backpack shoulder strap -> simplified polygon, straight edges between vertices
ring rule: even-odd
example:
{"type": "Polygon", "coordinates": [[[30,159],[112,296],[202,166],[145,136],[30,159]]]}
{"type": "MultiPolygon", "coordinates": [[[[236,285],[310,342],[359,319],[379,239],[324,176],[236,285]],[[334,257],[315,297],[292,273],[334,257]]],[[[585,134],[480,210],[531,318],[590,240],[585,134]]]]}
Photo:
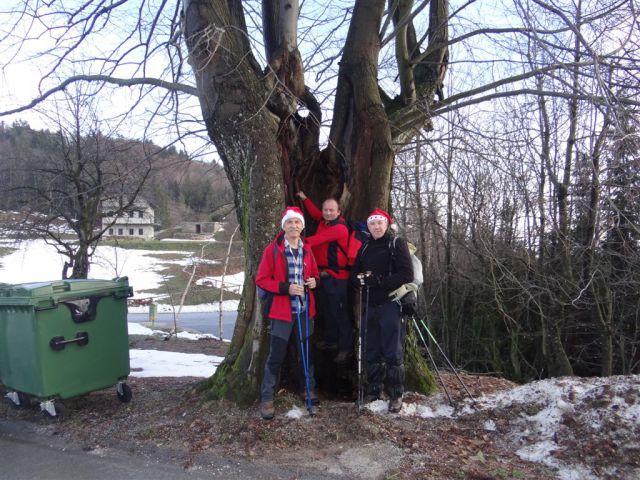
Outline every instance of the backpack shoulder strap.
{"type": "Polygon", "coordinates": [[[390,239],[389,242],[389,248],[391,260],[389,263],[389,273],[391,276],[394,262],[395,262],[395,251],[396,247],[397,235],[393,234],[392,234],[390,239]]]}

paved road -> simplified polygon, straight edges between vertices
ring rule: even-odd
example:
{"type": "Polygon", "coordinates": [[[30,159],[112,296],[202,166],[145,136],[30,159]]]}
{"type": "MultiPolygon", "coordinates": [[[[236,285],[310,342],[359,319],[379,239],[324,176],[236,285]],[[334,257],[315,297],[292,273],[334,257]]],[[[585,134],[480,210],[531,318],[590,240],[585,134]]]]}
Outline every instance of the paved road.
{"type": "MultiPolygon", "coordinates": [[[[203,333],[208,333],[219,336],[219,312],[185,312],[180,315],[178,325],[179,329],[186,329],[203,333]]],[[[237,312],[223,312],[223,338],[230,339],[233,333],[237,312]]],[[[169,313],[158,313],[156,322],[159,327],[173,328],[173,314],[169,313]]],[[[148,313],[128,313],[127,318],[129,322],[142,323],[147,324],[149,320],[148,313]]]]}
{"type": "Polygon", "coordinates": [[[237,480],[256,479],[289,479],[320,480],[344,478],[315,472],[301,471],[269,465],[256,464],[241,460],[234,460],[208,454],[205,466],[199,466],[191,470],[185,470],[178,465],[161,463],[138,456],[129,456],[121,452],[111,450],[87,452],[64,445],[59,438],[41,433],[30,423],[0,419],[0,479],[23,480],[107,480],[120,479],[143,480],[189,480],[212,479],[237,480]]]}

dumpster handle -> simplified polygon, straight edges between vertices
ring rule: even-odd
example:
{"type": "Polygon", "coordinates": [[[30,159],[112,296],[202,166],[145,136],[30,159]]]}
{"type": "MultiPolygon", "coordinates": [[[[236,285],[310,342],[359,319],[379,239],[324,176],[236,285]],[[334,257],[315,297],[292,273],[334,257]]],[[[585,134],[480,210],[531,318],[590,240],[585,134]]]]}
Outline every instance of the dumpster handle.
{"type": "Polygon", "coordinates": [[[55,281],[51,283],[51,286],[54,291],[69,291],[71,287],[70,286],[69,282],[63,280],[61,281],[55,281]]]}
{"type": "Polygon", "coordinates": [[[89,336],[88,332],[77,332],[75,338],[67,340],[66,341],[64,336],[57,336],[52,338],[49,343],[51,348],[55,351],[59,351],[64,349],[66,345],[72,343],[76,343],[80,346],[84,346],[88,344],[89,340],[89,336]]]}

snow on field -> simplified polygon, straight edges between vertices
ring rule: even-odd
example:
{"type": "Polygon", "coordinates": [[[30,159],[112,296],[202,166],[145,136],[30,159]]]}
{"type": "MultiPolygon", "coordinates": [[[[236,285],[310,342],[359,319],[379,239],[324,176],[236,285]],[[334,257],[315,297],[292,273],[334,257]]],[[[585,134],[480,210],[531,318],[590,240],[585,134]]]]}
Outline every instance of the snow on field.
{"type": "MultiPolygon", "coordinates": [[[[130,359],[131,376],[138,377],[184,377],[189,376],[206,378],[212,376],[223,357],[200,354],[193,354],[152,350],[130,349],[129,353],[130,359]]],[[[159,330],[154,330],[136,323],[128,323],[128,335],[157,335],[166,336],[166,332],[159,330]]],[[[205,338],[218,338],[208,334],[196,334],[188,332],[178,332],[176,336],[181,339],[194,340],[205,338]]]]}
{"type": "MultiPolygon", "coordinates": [[[[230,291],[236,293],[241,293],[244,280],[244,272],[240,272],[232,275],[224,275],[224,282],[225,290],[230,291]]],[[[198,280],[196,284],[203,286],[212,286],[217,288],[221,288],[222,283],[223,285],[223,280],[222,276],[211,276],[207,277],[204,277],[198,280]]]]}
{"type": "MultiPolygon", "coordinates": [[[[134,288],[134,293],[159,288],[162,284],[162,277],[159,272],[163,269],[163,265],[171,263],[186,266],[189,262],[189,253],[178,251],[162,251],[161,254],[170,254],[184,257],[179,260],[169,260],[153,257],[160,252],[154,251],[125,249],[109,246],[98,246],[92,260],[89,278],[96,279],[110,279],[123,276],[129,277],[129,282],[134,288]]],[[[0,258],[0,282],[11,283],[25,283],[58,280],[61,276],[64,260],[54,247],[45,243],[43,239],[24,241],[16,245],[17,250],[6,256],[0,258]]]]}
{"type": "MultiPolygon", "coordinates": [[[[125,249],[111,246],[98,246],[92,260],[89,279],[110,279],[121,276],[127,276],[134,291],[134,298],[149,298],[148,291],[160,288],[164,284],[161,272],[167,264],[190,265],[192,253],[180,251],[161,251],[125,249]],[[170,260],[157,257],[168,255],[180,258],[170,260]]],[[[17,249],[5,257],[0,257],[0,282],[12,284],[51,281],[60,279],[64,261],[62,256],[57,253],[56,249],[41,239],[24,241],[17,244],[3,238],[0,245],[13,247],[17,249]]],[[[244,276],[243,272],[225,277],[226,290],[237,293],[240,291],[244,276]]],[[[214,302],[195,306],[183,306],[182,312],[214,312],[219,310],[219,303],[214,302]]],[[[228,300],[223,302],[222,309],[226,311],[235,311],[238,306],[238,300],[228,300]]],[[[221,282],[221,277],[208,277],[208,285],[219,286],[221,282]]],[[[129,312],[147,312],[149,307],[130,307],[129,312]]],[[[168,305],[159,305],[159,312],[169,312],[173,309],[168,305]]],[[[198,282],[206,287],[207,283],[198,282]]]]}
{"type": "Polygon", "coordinates": [[[223,357],[200,354],[192,354],[151,350],[144,350],[132,349],[130,352],[131,376],[138,377],[182,377],[189,376],[206,378],[214,374],[217,367],[223,359],[223,357]]]}
{"type": "Polygon", "coordinates": [[[170,238],[164,238],[160,241],[167,242],[178,242],[182,243],[186,242],[203,243],[207,242],[208,243],[214,243],[217,241],[213,238],[195,239],[190,239],[170,238]]]}

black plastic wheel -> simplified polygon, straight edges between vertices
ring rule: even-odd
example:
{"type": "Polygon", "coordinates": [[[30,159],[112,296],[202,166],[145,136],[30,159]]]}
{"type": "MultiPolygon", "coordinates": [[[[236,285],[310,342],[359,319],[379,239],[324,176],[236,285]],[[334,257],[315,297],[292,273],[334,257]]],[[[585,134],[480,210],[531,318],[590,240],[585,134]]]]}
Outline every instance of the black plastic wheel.
{"type": "Polygon", "coordinates": [[[18,392],[18,397],[20,402],[20,406],[23,407],[31,407],[32,403],[32,396],[28,394],[22,392],[18,392]]]}
{"type": "Polygon", "coordinates": [[[132,397],[132,391],[130,387],[125,383],[121,383],[117,388],[117,396],[120,401],[124,403],[127,403],[131,401],[132,397]]]}
{"type": "Polygon", "coordinates": [[[54,403],[55,407],[56,415],[54,418],[59,421],[63,420],[65,418],[66,414],[66,410],[64,405],[60,400],[56,400],[54,403]]]}

